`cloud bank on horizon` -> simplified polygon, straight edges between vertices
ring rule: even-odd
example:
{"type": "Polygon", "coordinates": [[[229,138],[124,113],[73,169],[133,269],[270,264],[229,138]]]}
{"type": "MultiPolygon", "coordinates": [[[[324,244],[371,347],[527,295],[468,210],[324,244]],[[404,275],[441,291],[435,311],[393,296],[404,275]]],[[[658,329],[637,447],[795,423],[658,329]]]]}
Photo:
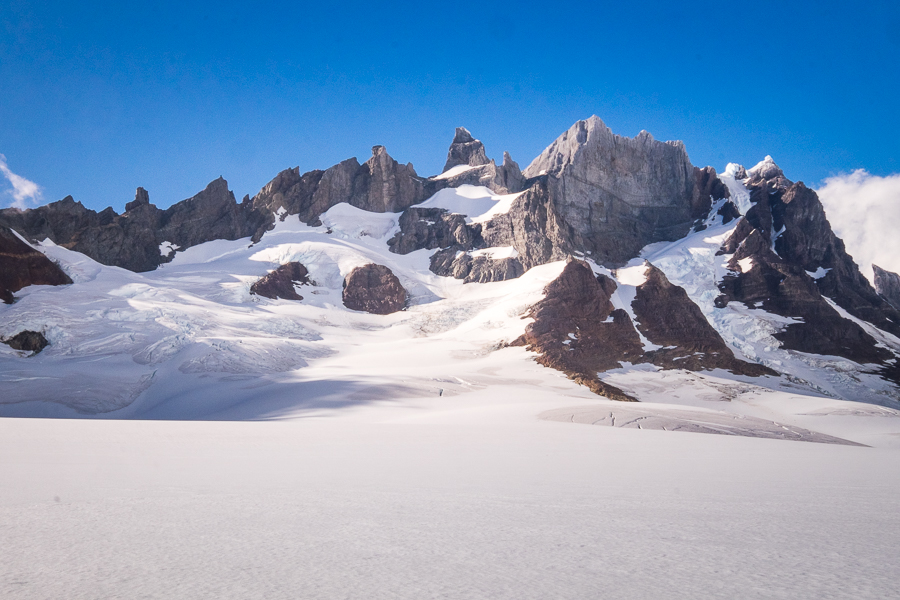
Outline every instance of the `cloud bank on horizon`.
{"type": "Polygon", "coordinates": [[[873,263],[889,271],[900,272],[900,236],[897,229],[900,224],[900,174],[881,176],[873,175],[861,168],[851,173],[827,178],[821,188],[816,190],[825,208],[826,215],[834,231],[844,242],[847,250],[858,264],[863,274],[872,281],[874,276],[872,268],[873,263]]]}
{"type": "Polygon", "coordinates": [[[0,172],[9,184],[10,189],[3,190],[3,195],[13,198],[10,206],[21,209],[27,208],[29,204],[39,204],[42,199],[41,187],[37,184],[29,180],[14,173],[9,169],[6,158],[3,154],[0,154],[0,172]]]}

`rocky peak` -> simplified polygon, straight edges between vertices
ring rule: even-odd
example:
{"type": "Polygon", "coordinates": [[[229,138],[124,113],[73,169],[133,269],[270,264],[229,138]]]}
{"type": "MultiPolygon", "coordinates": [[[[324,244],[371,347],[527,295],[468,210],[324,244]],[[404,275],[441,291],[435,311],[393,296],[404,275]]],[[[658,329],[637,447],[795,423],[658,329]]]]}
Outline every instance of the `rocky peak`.
{"type": "Polygon", "coordinates": [[[125,211],[128,212],[141,206],[150,205],[149,194],[143,187],[137,187],[135,195],[135,199],[132,201],[127,203],[125,207],[125,211]]]}
{"type": "Polygon", "coordinates": [[[616,136],[597,116],[575,123],[536,158],[523,173],[528,179],[548,175],[549,198],[564,225],[572,231],[571,247],[590,255],[598,262],[610,266],[620,265],[636,255],[642,247],[651,242],[678,239],[686,235],[694,221],[693,193],[695,184],[694,169],[682,144],[656,141],[646,132],[634,138],[616,136]]]}
{"type": "Polygon", "coordinates": [[[874,283],[876,292],[890,304],[895,309],[900,310],[900,275],[890,271],[883,269],[873,263],[872,267],[874,272],[874,283]]]}
{"type": "Polygon", "coordinates": [[[377,145],[372,148],[373,156],[357,170],[353,177],[353,192],[350,204],[364,210],[375,212],[399,212],[423,199],[423,184],[411,163],[404,165],[400,164],[390,156],[384,146],[377,145]]]}
{"type": "Polygon", "coordinates": [[[463,144],[476,141],[469,131],[464,127],[457,127],[455,131],[455,135],[452,144],[463,144]]]}
{"type": "Polygon", "coordinates": [[[445,172],[454,167],[462,165],[475,166],[487,165],[490,162],[486,156],[482,142],[472,137],[471,133],[463,127],[457,127],[455,136],[448,151],[448,157],[442,172],[445,172]]]}
{"type": "Polygon", "coordinates": [[[771,156],[767,155],[764,159],[747,172],[746,185],[751,186],[758,186],[764,183],[768,191],[772,192],[776,189],[785,189],[794,183],[786,178],[781,168],[776,164],[771,156]]]}

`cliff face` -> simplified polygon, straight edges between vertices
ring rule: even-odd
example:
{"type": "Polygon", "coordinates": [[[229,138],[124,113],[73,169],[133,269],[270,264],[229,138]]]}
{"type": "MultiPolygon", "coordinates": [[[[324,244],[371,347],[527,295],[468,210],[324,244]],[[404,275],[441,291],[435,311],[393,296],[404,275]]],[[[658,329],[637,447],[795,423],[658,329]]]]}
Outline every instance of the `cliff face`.
{"type": "Polygon", "coordinates": [[[875,291],[895,309],[900,310],[900,275],[883,269],[878,266],[873,264],[875,291]]]}
{"type": "Polygon", "coordinates": [[[735,253],[748,237],[750,246],[740,251],[744,258],[756,258],[754,264],[767,265],[783,273],[783,281],[791,273],[791,281],[808,288],[810,294],[827,298],[851,314],[895,335],[900,335],[900,313],[878,294],[846,251],[843,243],[834,233],[825,215],[824,209],[816,194],[801,182],[794,183],[788,179],[770,157],[749,171],[745,186],[750,192],[751,206],[732,238],[725,243],[724,253],[735,253]]]}
{"type": "Polygon", "coordinates": [[[692,205],[695,184],[694,169],[681,142],[658,142],[646,131],[633,138],[616,136],[596,116],[572,126],[531,163],[524,173],[527,178],[546,176],[548,196],[561,220],[572,232],[571,247],[592,257],[598,263],[614,266],[634,257],[642,247],[651,242],[677,239],[687,234],[693,221],[701,215],[694,212],[692,205]]]}

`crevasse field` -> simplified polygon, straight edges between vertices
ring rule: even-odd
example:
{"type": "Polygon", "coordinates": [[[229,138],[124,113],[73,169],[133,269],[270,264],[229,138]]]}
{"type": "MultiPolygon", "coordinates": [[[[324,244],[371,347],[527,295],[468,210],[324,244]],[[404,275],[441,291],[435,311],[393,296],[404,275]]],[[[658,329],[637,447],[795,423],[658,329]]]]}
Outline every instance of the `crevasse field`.
{"type": "MultiPolygon", "coordinates": [[[[523,315],[565,264],[545,264],[512,281],[467,285],[428,271],[429,250],[399,256],[386,250],[398,217],[337,205],[322,217],[322,227],[308,227],[289,215],[252,247],[248,240],[210,242],[179,253],[156,272],[138,274],[104,265],[46,242],[40,247],[75,280],[74,286],[27,288],[17,304],[0,307],[0,334],[43,328],[52,346],[29,359],[0,344],[0,510],[0,598],[894,598],[900,580],[900,415],[892,389],[851,362],[781,350],[771,336],[783,318],[735,305],[713,311],[716,283],[726,267],[716,251],[732,229],[717,223],[676,243],[650,245],[629,267],[610,273],[620,284],[613,302],[628,311],[647,258],[687,291],[739,356],[780,367],[789,377],[744,378],[720,371],[696,373],[624,365],[606,380],[640,397],[640,404],[610,402],[537,363],[524,348],[504,346],[525,331],[523,315]],[[386,317],[349,311],[341,303],[341,282],[350,269],[371,262],[387,265],[411,294],[410,309],[386,317]],[[248,287],[268,270],[292,259],[304,263],[316,285],[299,287],[302,303],[251,296],[248,287]]],[[[511,198],[464,185],[427,201],[480,219],[508,208],[511,198]]],[[[494,248],[494,256],[508,256],[512,248],[494,248]]]]}

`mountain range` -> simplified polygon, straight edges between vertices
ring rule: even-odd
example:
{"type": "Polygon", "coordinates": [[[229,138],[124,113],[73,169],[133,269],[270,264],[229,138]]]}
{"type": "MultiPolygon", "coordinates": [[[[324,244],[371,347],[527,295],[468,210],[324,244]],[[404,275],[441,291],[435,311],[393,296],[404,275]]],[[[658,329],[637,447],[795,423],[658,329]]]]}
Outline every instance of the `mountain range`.
{"type": "Polygon", "coordinates": [[[900,402],[900,276],[875,266],[874,288],[834,233],[816,192],[789,179],[769,156],[750,169],[730,163],[723,172],[692,165],[682,142],[659,142],[645,131],[632,138],[617,136],[596,116],[565,131],[523,170],[506,152],[501,165],[487,158],[484,145],[464,128],[456,129],[442,174],[424,178],[377,146],[363,164],[353,157],[324,170],[285,169],[253,196],[238,202],[221,177],[192,197],[160,210],[140,186],[123,213],[90,210],[70,197],[35,209],[0,209],[0,325],[2,380],[0,415],[195,418],[269,417],[359,399],[378,402],[397,394],[459,394],[474,385],[468,374],[511,362],[545,373],[547,369],[612,400],[642,401],[647,381],[677,374],[673,389],[700,378],[724,397],[749,387],[895,406],[900,402]]]}

